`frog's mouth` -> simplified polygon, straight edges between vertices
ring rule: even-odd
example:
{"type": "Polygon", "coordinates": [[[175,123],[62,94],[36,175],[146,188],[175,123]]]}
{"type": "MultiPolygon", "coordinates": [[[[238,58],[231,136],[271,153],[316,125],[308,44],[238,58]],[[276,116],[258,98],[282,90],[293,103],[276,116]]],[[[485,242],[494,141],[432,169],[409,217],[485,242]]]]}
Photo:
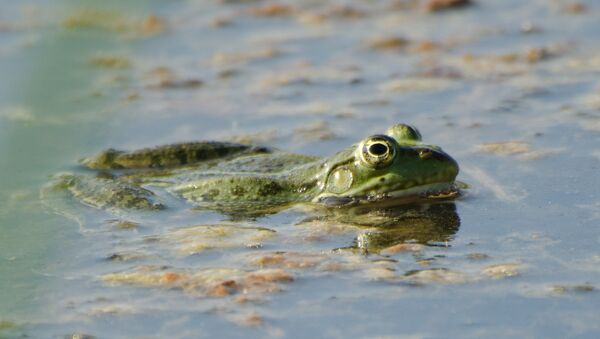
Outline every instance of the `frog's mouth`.
{"type": "Polygon", "coordinates": [[[453,182],[451,183],[437,183],[417,186],[402,190],[385,193],[383,199],[406,198],[431,199],[435,200],[455,198],[459,195],[460,191],[458,185],[453,182]]]}
{"type": "Polygon", "coordinates": [[[335,196],[331,195],[318,197],[316,202],[331,206],[351,206],[359,204],[375,204],[378,206],[391,206],[419,202],[448,200],[460,196],[461,192],[461,187],[460,183],[451,182],[447,183],[436,183],[416,186],[404,189],[371,195],[359,196],[335,196]]]}

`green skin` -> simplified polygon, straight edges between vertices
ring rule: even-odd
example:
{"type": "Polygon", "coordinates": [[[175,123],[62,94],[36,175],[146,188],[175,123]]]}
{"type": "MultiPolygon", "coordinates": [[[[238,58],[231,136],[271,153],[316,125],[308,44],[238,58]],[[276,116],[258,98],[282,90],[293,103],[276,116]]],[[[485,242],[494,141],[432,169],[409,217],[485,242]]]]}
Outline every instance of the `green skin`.
{"type": "Polygon", "coordinates": [[[66,188],[76,198],[84,203],[98,208],[161,209],[166,206],[155,201],[161,188],[198,206],[242,213],[249,213],[284,207],[294,203],[309,202],[331,206],[354,206],[369,205],[386,206],[453,198],[459,194],[454,182],[459,170],[456,161],[437,146],[422,143],[420,133],[413,127],[397,123],[384,134],[372,136],[328,158],[322,158],[286,153],[263,148],[228,143],[206,142],[178,144],[130,152],[107,150],[94,157],[83,160],[83,164],[90,169],[99,170],[97,177],[67,174],[59,176],[60,187],[66,188]]]}

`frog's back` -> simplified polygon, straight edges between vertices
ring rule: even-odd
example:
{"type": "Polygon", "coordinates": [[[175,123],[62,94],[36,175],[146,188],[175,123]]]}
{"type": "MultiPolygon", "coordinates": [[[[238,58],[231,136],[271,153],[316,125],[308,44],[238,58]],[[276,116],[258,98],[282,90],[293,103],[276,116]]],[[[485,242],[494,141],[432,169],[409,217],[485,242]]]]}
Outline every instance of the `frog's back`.
{"type": "Polygon", "coordinates": [[[279,173],[292,170],[299,166],[314,162],[319,160],[319,157],[284,152],[276,151],[272,153],[250,155],[237,157],[233,159],[219,163],[215,168],[216,171],[227,173],[279,173]]]}
{"type": "Polygon", "coordinates": [[[187,166],[201,163],[215,159],[225,159],[248,154],[255,154],[270,153],[272,150],[268,148],[226,142],[207,141],[203,142],[192,142],[166,145],[150,148],[146,148],[133,151],[125,151],[110,149],[104,151],[92,157],[83,159],[82,162],[88,168],[97,170],[122,169],[165,168],[187,166]]]}

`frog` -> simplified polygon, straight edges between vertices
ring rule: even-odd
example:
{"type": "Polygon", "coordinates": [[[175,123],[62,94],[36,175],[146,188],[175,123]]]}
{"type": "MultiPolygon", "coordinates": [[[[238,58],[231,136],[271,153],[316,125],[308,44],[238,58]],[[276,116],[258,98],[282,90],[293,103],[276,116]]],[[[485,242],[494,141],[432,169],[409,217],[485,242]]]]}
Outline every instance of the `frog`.
{"type": "Polygon", "coordinates": [[[121,210],[162,210],[170,208],[168,202],[171,196],[198,209],[210,209],[233,215],[270,214],[297,204],[307,204],[336,209],[352,207],[371,208],[436,202],[456,199],[461,191],[456,179],[459,172],[458,163],[439,146],[423,142],[420,131],[411,125],[399,123],[389,127],[385,133],[372,135],[328,157],[321,157],[291,153],[268,147],[227,142],[207,141],[173,144],[130,151],[109,149],[81,160],[82,173],[63,173],[56,176],[53,186],[66,190],[79,202],[98,209],[121,210]]]}

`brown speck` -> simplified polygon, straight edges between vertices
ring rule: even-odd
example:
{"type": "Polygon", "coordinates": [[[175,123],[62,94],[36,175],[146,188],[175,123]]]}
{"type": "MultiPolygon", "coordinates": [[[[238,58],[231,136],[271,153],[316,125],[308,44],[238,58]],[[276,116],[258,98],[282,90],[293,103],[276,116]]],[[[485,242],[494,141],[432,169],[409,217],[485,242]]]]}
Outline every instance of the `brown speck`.
{"type": "Polygon", "coordinates": [[[369,47],[374,49],[385,50],[390,50],[394,49],[394,50],[406,48],[410,44],[410,40],[400,37],[386,37],[382,38],[378,38],[373,40],[369,43],[369,47]]]}
{"type": "Polygon", "coordinates": [[[208,295],[216,297],[223,297],[228,296],[235,292],[239,287],[235,280],[227,280],[222,282],[221,282],[211,287],[208,291],[208,295]]]}
{"type": "Polygon", "coordinates": [[[106,68],[117,69],[121,69],[130,67],[131,63],[129,59],[125,57],[119,56],[108,56],[98,55],[92,57],[88,59],[89,64],[100,67],[106,68]]]}
{"type": "Polygon", "coordinates": [[[264,321],[262,317],[258,313],[254,312],[252,312],[252,313],[244,317],[240,320],[240,325],[255,327],[263,325],[264,321]]]}
{"type": "Polygon", "coordinates": [[[525,56],[525,60],[530,63],[535,63],[546,59],[550,57],[550,53],[544,48],[531,48],[526,52],[525,56]]]}
{"type": "Polygon", "coordinates": [[[270,4],[255,8],[250,11],[252,15],[259,16],[267,17],[284,16],[288,16],[293,13],[293,9],[291,6],[283,4],[270,4]]]}
{"type": "Polygon", "coordinates": [[[513,63],[519,60],[519,55],[516,53],[506,53],[508,54],[503,54],[498,56],[498,59],[503,62],[508,63],[513,63]]]}
{"type": "Polygon", "coordinates": [[[463,74],[457,69],[452,67],[442,66],[432,66],[434,67],[427,68],[422,71],[418,72],[416,75],[427,78],[440,78],[455,79],[459,79],[463,77],[463,74]]]}
{"type": "Polygon", "coordinates": [[[222,18],[214,18],[214,19],[210,21],[210,26],[213,27],[218,28],[230,26],[233,22],[232,23],[232,19],[228,18],[220,17],[222,18]]]}
{"type": "Polygon", "coordinates": [[[237,70],[231,69],[227,69],[229,70],[224,70],[219,72],[216,76],[220,79],[228,79],[233,77],[239,74],[240,72],[237,70]]]}
{"type": "Polygon", "coordinates": [[[414,47],[414,51],[420,53],[428,53],[436,51],[440,49],[440,45],[437,43],[430,41],[422,41],[417,43],[414,47]]]}
{"type": "Polygon", "coordinates": [[[224,286],[220,285],[216,285],[207,291],[207,293],[209,296],[218,297],[224,297],[230,295],[230,291],[224,286]]]}
{"type": "Polygon", "coordinates": [[[576,2],[575,3],[571,3],[564,6],[564,10],[566,13],[573,14],[581,14],[587,12],[587,8],[584,4],[576,2]]]}
{"type": "Polygon", "coordinates": [[[163,81],[173,80],[176,78],[173,70],[170,68],[166,66],[159,66],[152,69],[145,74],[144,77],[150,80],[163,81]]]}
{"type": "Polygon", "coordinates": [[[161,283],[164,284],[169,284],[174,283],[182,278],[182,277],[179,273],[173,272],[167,272],[163,274],[160,280],[161,283]]]}
{"type": "Polygon", "coordinates": [[[134,101],[139,99],[140,97],[139,93],[135,92],[130,92],[127,96],[127,101],[134,101]]]}
{"type": "Polygon", "coordinates": [[[329,14],[333,17],[350,18],[356,19],[357,18],[361,18],[367,15],[364,11],[348,6],[337,6],[333,8],[329,14]]]}
{"type": "Polygon", "coordinates": [[[473,3],[469,0],[430,0],[426,2],[424,7],[427,12],[435,12],[455,8],[467,6],[473,3]]]}
{"type": "Polygon", "coordinates": [[[142,253],[134,252],[122,252],[118,253],[115,253],[107,257],[106,259],[110,261],[121,262],[131,261],[135,260],[144,259],[145,257],[146,256],[142,253]]]}
{"type": "Polygon", "coordinates": [[[561,295],[569,293],[586,293],[593,292],[597,289],[594,286],[586,283],[587,284],[575,285],[553,285],[548,288],[548,291],[552,293],[561,295]]]}
{"type": "Polygon", "coordinates": [[[148,35],[153,35],[161,33],[166,29],[165,21],[161,18],[155,15],[148,15],[142,22],[142,30],[143,34],[148,35]]]}
{"type": "Polygon", "coordinates": [[[204,84],[202,80],[196,79],[185,79],[183,80],[165,80],[160,82],[154,86],[148,86],[151,87],[167,89],[191,89],[200,87],[204,84]]]}

